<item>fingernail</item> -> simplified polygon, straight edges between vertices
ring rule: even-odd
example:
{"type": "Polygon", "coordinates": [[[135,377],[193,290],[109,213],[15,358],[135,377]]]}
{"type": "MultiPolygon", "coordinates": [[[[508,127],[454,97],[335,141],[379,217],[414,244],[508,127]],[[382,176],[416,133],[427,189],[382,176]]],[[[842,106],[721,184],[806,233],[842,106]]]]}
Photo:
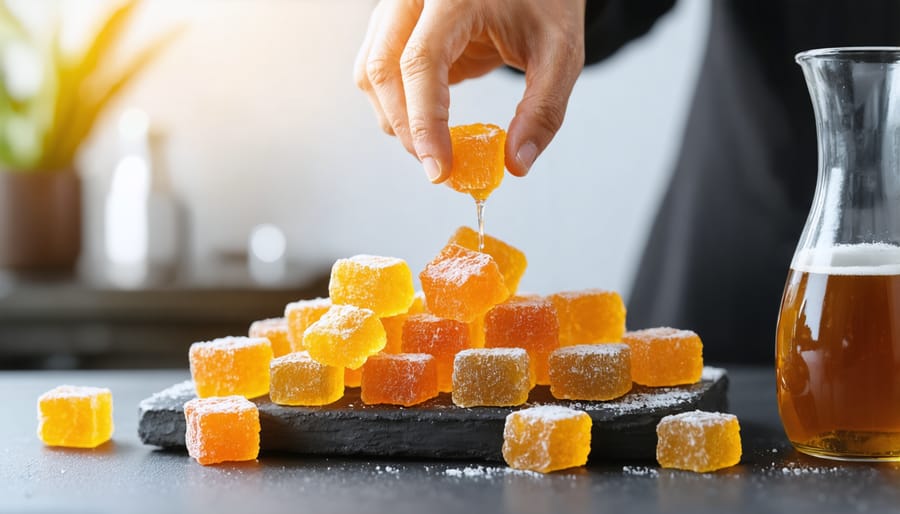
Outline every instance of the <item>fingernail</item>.
{"type": "Polygon", "coordinates": [[[431,157],[425,157],[421,161],[428,179],[432,182],[434,182],[439,179],[441,175],[441,171],[437,161],[431,157]]]}
{"type": "Polygon", "coordinates": [[[527,174],[534,162],[537,156],[538,150],[535,144],[529,141],[522,145],[518,150],[516,154],[516,159],[525,171],[525,174],[527,174]]]}

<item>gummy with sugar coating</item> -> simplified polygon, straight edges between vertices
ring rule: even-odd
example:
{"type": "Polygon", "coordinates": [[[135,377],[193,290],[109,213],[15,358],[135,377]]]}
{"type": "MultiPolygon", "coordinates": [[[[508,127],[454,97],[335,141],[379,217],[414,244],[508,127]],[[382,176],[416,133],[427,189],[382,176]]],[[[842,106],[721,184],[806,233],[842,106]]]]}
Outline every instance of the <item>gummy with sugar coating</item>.
{"type": "Polygon", "coordinates": [[[366,404],[387,404],[409,406],[421,403],[438,395],[438,379],[435,359],[429,354],[400,353],[402,354],[380,354],[370,357],[362,369],[361,389],[360,394],[362,401],[366,404]]]}
{"type": "Polygon", "coordinates": [[[226,337],[207,342],[198,342],[191,345],[189,352],[190,370],[199,397],[239,395],[249,398],[253,398],[267,394],[269,390],[269,366],[273,356],[271,344],[268,338],[226,337]]]}
{"type": "Polygon", "coordinates": [[[559,348],[550,354],[549,361],[550,394],[559,399],[602,401],[610,400],[620,397],[629,392],[632,387],[630,349],[627,345],[616,343],[605,343],[601,344],[578,345],[559,348]]]}
{"type": "Polygon", "coordinates": [[[417,292],[414,296],[413,302],[406,313],[380,319],[386,332],[387,342],[383,351],[386,353],[401,353],[403,326],[408,316],[425,312],[424,300],[424,296],[421,292],[417,292]]]}
{"type": "Polygon", "coordinates": [[[274,404],[287,405],[317,406],[330,404],[342,398],[344,393],[344,377],[345,369],[321,364],[313,360],[306,351],[293,353],[274,359],[271,363],[271,381],[269,397],[274,404]]]}
{"type": "Polygon", "coordinates": [[[696,383],[701,379],[703,366],[702,343],[698,335],[691,330],[681,330],[665,327],[627,332],[623,337],[623,341],[631,347],[632,377],[635,383],[653,387],[682,385],[696,383]]]}
{"type": "Polygon", "coordinates": [[[504,459],[510,467],[544,473],[584,465],[587,461],[591,446],[591,433],[592,421],[588,413],[560,406],[538,406],[514,412],[507,416],[505,425],[502,452],[504,459]]]}
{"type": "Polygon", "coordinates": [[[673,468],[701,472],[709,472],[739,464],[742,452],[739,423],[735,415],[728,414],[698,411],[665,416],[657,426],[658,443],[656,453],[659,464],[665,468],[673,468]]]}
{"type": "Polygon", "coordinates": [[[414,291],[412,274],[409,267],[405,261],[397,258],[367,255],[357,255],[349,258],[337,260],[332,267],[329,288],[330,298],[334,304],[351,305],[372,310],[379,317],[387,317],[407,313],[414,300],[414,291]]]}
{"type": "Polygon", "coordinates": [[[506,134],[504,130],[496,125],[476,123],[475,124],[450,127],[450,134],[453,157],[450,175],[446,182],[448,186],[459,192],[470,194],[474,199],[483,201],[500,185],[504,177],[505,163],[505,144],[506,134]]]}
{"type": "Polygon", "coordinates": [[[288,337],[291,347],[291,351],[301,351],[305,349],[303,346],[303,336],[306,329],[324,315],[332,305],[330,298],[316,298],[312,299],[301,300],[287,304],[285,308],[285,316],[288,326],[288,337]]]}
{"type": "Polygon", "coordinates": [[[185,442],[189,455],[203,465],[215,464],[228,461],[243,461],[256,459],[259,453],[260,439],[260,430],[259,413],[256,405],[242,396],[226,396],[222,397],[199,398],[188,401],[184,405],[186,424],[185,442]]]}
{"type": "Polygon", "coordinates": [[[372,310],[348,305],[333,305],[323,316],[306,330],[303,340],[303,345],[314,360],[326,365],[356,369],[363,365],[368,357],[381,351],[386,346],[386,333],[380,320],[372,310]]]}
{"type": "Polygon", "coordinates": [[[408,317],[402,329],[402,353],[426,353],[432,355],[436,361],[438,376],[438,384],[440,392],[450,392],[452,388],[452,378],[454,357],[460,351],[472,347],[472,330],[469,324],[457,321],[437,317],[431,314],[416,314],[408,317]]]}
{"type": "Polygon", "coordinates": [[[526,402],[532,385],[531,371],[527,352],[520,348],[465,349],[455,355],[452,378],[453,383],[452,402],[461,407],[490,406],[516,406],[526,402]]]}
{"type": "Polygon", "coordinates": [[[470,323],[483,315],[495,305],[504,301],[509,295],[502,275],[494,259],[486,254],[475,252],[455,244],[449,244],[431,261],[419,275],[425,296],[428,311],[440,317],[470,323]]]}
{"type": "MultiPolygon", "coordinates": [[[[485,234],[483,251],[491,256],[497,264],[504,278],[505,285],[512,296],[516,293],[519,283],[527,267],[527,260],[525,254],[521,251],[492,236],[485,234]]],[[[478,233],[469,227],[461,226],[450,238],[447,244],[456,244],[474,251],[479,251],[478,233]]]]}
{"type": "Polygon", "coordinates": [[[272,318],[253,322],[250,327],[248,333],[249,337],[264,337],[268,338],[271,344],[274,356],[279,357],[293,351],[288,337],[288,325],[285,318],[272,318]]]}
{"type": "Polygon", "coordinates": [[[509,301],[495,306],[486,314],[484,324],[485,348],[504,347],[516,347],[525,349],[528,353],[538,384],[549,384],[548,360],[550,353],[559,347],[559,324],[554,306],[548,300],[527,300],[509,301]]]}
{"type": "Polygon", "coordinates": [[[586,289],[586,290],[562,292],[551,295],[549,298],[556,308],[560,327],[559,341],[561,346],[602,342],[620,342],[625,329],[626,310],[620,295],[616,292],[597,289],[586,289]]]}
{"type": "Polygon", "coordinates": [[[46,445],[53,446],[84,448],[94,448],[109,440],[113,433],[112,398],[110,389],[84,386],[62,385],[44,393],[38,398],[38,436],[46,445]]]}

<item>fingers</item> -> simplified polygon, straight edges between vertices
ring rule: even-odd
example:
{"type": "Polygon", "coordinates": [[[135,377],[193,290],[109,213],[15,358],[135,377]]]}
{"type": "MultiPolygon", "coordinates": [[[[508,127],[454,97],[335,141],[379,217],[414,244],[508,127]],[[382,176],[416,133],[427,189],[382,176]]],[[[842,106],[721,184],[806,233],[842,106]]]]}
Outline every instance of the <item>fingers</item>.
{"type": "Polygon", "coordinates": [[[526,87],[508,131],[505,152],[506,167],[514,175],[521,177],[526,175],[537,157],[549,144],[561,126],[565,115],[567,104],[575,82],[583,66],[583,41],[579,38],[574,40],[563,34],[549,37],[535,47],[536,52],[526,65],[526,87]]]}
{"type": "Polygon", "coordinates": [[[400,66],[405,94],[411,143],[430,180],[435,183],[444,182],[451,172],[452,154],[448,124],[450,100],[448,77],[450,66],[464,50],[471,34],[474,15],[470,10],[454,10],[450,2],[426,2],[418,22],[409,38],[400,60],[400,66]]]}
{"type": "Polygon", "coordinates": [[[378,3],[373,10],[369,20],[368,26],[365,38],[355,59],[353,77],[357,87],[365,93],[371,104],[381,127],[388,135],[393,135],[393,131],[385,116],[377,97],[374,92],[368,77],[366,69],[366,65],[371,48],[376,35],[379,22],[381,18],[380,13],[382,4],[378,3]]]}

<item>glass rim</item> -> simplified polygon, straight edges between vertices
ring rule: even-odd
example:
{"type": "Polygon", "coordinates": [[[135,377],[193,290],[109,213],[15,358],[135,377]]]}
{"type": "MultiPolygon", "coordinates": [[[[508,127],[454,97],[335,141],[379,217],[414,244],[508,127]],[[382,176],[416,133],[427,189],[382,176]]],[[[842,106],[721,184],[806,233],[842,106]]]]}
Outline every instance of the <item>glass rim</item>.
{"type": "Polygon", "coordinates": [[[862,46],[858,47],[834,47],[813,49],[800,52],[795,55],[795,62],[800,63],[814,59],[839,60],[855,62],[888,63],[900,63],[900,47],[882,46],[862,46]]]}

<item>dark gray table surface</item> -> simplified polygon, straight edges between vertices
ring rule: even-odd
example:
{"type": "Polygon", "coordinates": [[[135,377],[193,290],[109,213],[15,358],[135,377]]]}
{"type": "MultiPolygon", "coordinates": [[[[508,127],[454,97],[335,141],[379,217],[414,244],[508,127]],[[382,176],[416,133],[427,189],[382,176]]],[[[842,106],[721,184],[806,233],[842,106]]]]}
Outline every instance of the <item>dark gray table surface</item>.
{"type": "Polygon", "coordinates": [[[709,475],[660,469],[652,462],[601,462],[584,468],[544,475],[510,470],[498,464],[445,461],[407,461],[309,457],[265,454],[256,462],[203,467],[182,453],[162,451],[141,445],[136,434],[138,401],[188,376],[186,370],[166,371],[0,372],[0,413],[0,513],[99,512],[331,513],[368,512],[437,514],[447,512],[487,513],[638,512],[696,513],[701,512],[800,512],[831,513],[900,511],[900,466],[892,464],[852,464],[813,459],[796,453],[787,442],[780,427],[774,393],[774,373],[767,369],[731,369],[730,404],[741,423],[744,455],[741,465],[709,475]],[[43,446],[36,436],[36,398],[44,391],[63,383],[104,386],[113,389],[116,428],[113,441],[93,450],[54,449],[43,446]]]}

